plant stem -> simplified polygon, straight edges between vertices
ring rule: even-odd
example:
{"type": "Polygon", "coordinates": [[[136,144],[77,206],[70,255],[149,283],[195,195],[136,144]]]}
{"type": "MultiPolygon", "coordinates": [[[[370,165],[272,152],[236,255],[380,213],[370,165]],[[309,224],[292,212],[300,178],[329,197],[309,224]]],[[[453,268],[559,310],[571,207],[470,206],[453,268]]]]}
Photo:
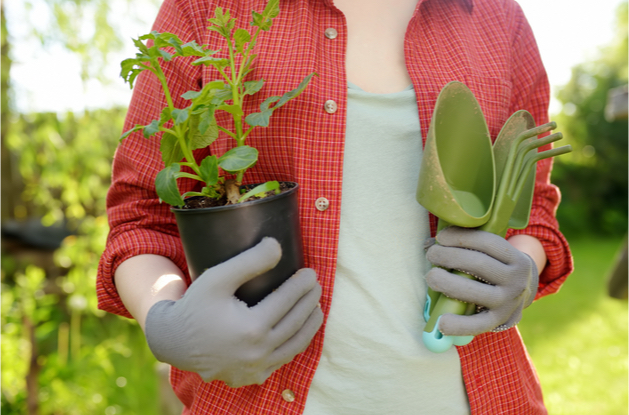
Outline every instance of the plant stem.
{"type": "Polygon", "coordinates": [[[249,127],[249,129],[244,133],[242,137],[243,142],[244,144],[244,140],[245,141],[247,137],[253,129],[255,127],[249,127]]]}
{"type": "MultiPolygon", "coordinates": [[[[242,56],[238,71],[235,70],[235,61],[233,55],[233,48],[231,40],[230,38],[229,41],[230,60],[232,72],[232,78],[235,78],[232,84],[232,91],[234,99],[234,105],[241,106],[241,97],[242,91],[238,90],[238,86],[242,83],[244,75],[244,68],[248,67],[248,63],[251,52],[256,44],[257,38],[261,30],[259,26],[255,32],[253,37],[249,42],[245,51],[242,56]]],[[[234,121],[235,125],[237,146],[241,146],[245,145],[245,140],[250,131],[250,130],[243,134],[242,121],[242,116],[238,116],[234,115],[234,121]]],[[[237,177],[237,183],[241,183],[244,172],[237,177]]]]}
{"type": "Polygon", "coordinates": [[[245,52],[242,59],[238,73],[237,83],[240,83],[242,80],[243,75],[244,77],[243,69],[248,66],[250,54],[254,47],[257,41],[257,38],[261,30],[259,26],[255,32],[253,37],[249,43],[245,52]]]}
{"type": "MultiPolygon", "coordinates": [[[[234,45],[230,34],[226,38],[228,44],[229,60],[231,75],[229,81],[232,91],[232,95],[233,105],[241,107],[240,92],[238,88],[239,78],[235,68],[234,45]]],[[[242,145],[241,137],[242,135],[242,117],[239,115],[233,114],[235,133],[235,138],[238,147],[242,145]]]]}
{"type": "Polygon", "coordinates": [[[176,177],[179,178],[188,178],[199,181],[204,182],[205,182],[201,177],[197,175],[191,174],[184,172],[179,172],[181,173],[177,173],[176,177]]]}
{"type": "Polygon", "coordinates": [[[217,126],[219,130],[225,133],[231,137],[235,139],[236,137],[236,135],[230,131],[221,126],[217,126]]]}
{"type": "MultiPolygon", "coordinates": [[[[200,175],[200,169],[192,153],[188,147],[184,136],[179,125],[174,125],[174,131],[170,130],[176,136],[185,158],[190,163],[189,165],[197,175],[200,175]]],[[[164,72],[157,60],[151,62],[156,71],[155,73],[161,84],[171,113],[175,108],[169,89],[164,72]]]]}
{"type": "Polygon", "coordinates": [[[191,169],[198,175],[200,175],[200,168],[197,163],[191,151],[188,147],[185,138],[184,133],[181,132],[180,126],[174,126],[177,133],[176,135],[181,148],[185,158],[188,162],[191,169]]]}
{"type": "Polygon", "coordinates": [[[162,132],[171,134],[177,136],[177,131],[167,128],[162,127],[158,130],[162,132]]]}
{"type": "Polygon", "coordinates": [[[165,75],[162,70],[160,65],[157,60],[151,62],[156,71],[155,73],[159,80],[162,85],[163,90],[170,110],[172,111],[175,110],[174,105],[168,86],[165,75]]]}

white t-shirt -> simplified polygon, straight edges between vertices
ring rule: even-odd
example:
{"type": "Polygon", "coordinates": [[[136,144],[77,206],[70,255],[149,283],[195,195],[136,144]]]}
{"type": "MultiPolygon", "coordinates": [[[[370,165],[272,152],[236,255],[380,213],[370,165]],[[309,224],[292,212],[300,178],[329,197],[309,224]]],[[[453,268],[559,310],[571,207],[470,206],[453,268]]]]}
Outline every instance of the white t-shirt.
{"type": "Polygon", "coordinates": [[[340,231],[337,266],[332,304],[328,319],[322,355],[309,392],[304,415],[469,414],[470,410],[462,378],[459,358],[455,347],[442,354],[432,353],[423,346],[421,336],[425,323],[422,316],[426,295],[424,276],[430,267],[422,245],[429,236],[428,213],[415,199],[422,147],[415,93],[412,86],[403,91],[390,94],[372,94],[350,84],[348,95],[347,127],[344,156],[340,231]]]}

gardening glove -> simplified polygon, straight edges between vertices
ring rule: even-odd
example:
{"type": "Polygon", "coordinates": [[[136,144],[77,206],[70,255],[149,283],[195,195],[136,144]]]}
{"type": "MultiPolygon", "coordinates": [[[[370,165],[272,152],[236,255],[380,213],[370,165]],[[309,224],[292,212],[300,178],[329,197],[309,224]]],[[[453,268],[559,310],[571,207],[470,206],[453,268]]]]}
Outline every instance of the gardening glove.
{"type": "Polygon", "coordinates": [[[463,336],[476,335],[490,331],[503,331],[516,325],[522,317],[522,310],[531,304],[537,292],[538,278],[537,268],[531,257],[515,248],[503,238],[494,234],[478,230],[452,226],[443,230],[437,235],[436,243],[427,250],[427,259],[436,267],[431,269],[426,276],[427,285],[434,290],[442,293],[451,298],[478,305],[479,313],[469,316],[462,316],[451,314],[444,314],[439,321],[439,332],[449,336],[463,336]],[[479,281],[471,280],[446,270],[456,270],[475,276],[479,281]]]}
{"type": "Polygon", "coordinates": [[[276,266],[281,256],[281,247],[275,239],[266,238],[256,246],[223,263],[209,269],[196,279],[179,301],[164,300],[154,304],[147,315],[145,333],[149,347],[157,359],[184,370],[198,373],[204,381],[223,380],[229,387],[238,387],[252,384],[262,384],[273,372],[305,350],[323,322],[323,313],[318,305],[321,294],[321,288],[312,269],[301,269],[273,292],[253,307],[249,307],[234,296],[235,291],[244,283],[276,266]]]}

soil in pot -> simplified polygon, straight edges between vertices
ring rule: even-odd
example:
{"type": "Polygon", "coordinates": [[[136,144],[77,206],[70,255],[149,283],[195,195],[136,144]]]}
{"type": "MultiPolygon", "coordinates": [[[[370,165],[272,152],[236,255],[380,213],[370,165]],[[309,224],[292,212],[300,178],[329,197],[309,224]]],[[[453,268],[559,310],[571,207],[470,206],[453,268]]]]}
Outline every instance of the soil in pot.
{"type": "MultiPolygon", "coordinates": [[[[227,205],[227,197],[225,196],[218,199],[208,197],[196,196],[185,199],[185,204],[182,209],[194,209],[214,207],[227,205]]],[[[294,187],[292,182],[280,182],[280,194],[289,191],[294,187]]],[[[245,193],[257,185],[244,185],[240,187],[245,193]]],[[[261,199],[263,197],[256,196],[252,196],[245,200],[245,202],[261,199]]],[[[265,198],[276,194],[272,191],[266,192],[265,198]]]]}

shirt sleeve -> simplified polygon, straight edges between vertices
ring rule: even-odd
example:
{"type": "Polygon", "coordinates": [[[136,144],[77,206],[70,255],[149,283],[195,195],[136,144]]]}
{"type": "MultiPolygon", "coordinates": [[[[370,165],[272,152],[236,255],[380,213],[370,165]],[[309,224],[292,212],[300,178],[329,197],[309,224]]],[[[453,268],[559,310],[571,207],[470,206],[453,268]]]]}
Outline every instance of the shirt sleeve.
{"type": "MultiPolygon", "coordinates": [[[[161,134],[148,139],[143,137],[142,132],[137,132],[123,140],[117,149],[113,160],[112,183],[107,196],[107,211],[110,229],[105,250],[100,260],[97,277],[98,308],[131,318],[117,292],[113,277],[118,266],[131,257],[143,254],[152,254],[168,257],[187,275],[186,263],[175,220],[169,205],[160,202],[155,192],[155,177],[164,167],[159,150],[161,134]]],[[[124,132],[136,125],[146,125],[160,116],[161,111],[167,104],[160,83],[152,73],[146,71],[138,75],[124,127],[124,132]]],[[[198,29],[190,16],[204,14],[198,10],[191,10],[192,5],[176,0],[166,0],[161,7],[152,30],[177,34],[185,42],[195,40],[202,45],[197,35],[198,29]]],[[[164,65],[164,71],[176,109],[188,106],[180,96],[188,90],[199,90],[201,82],[201,67],[188,65],[191,58],[178,58],[164,65]]]]}
{"type": "MultiPolygon", "coordinates": [[[[546,159],[537,163],[536,181],[529,224],[527,228],[520,230],[509,230],[507,237],[518,234],[525,234],[533,236],[540,240],[548,257],[548,262],[540,277],[537,298],[556,292],[573,269],[572,257],[566,240],[559,230],[555,214],[561,198],[559,189],[549,181],[552,168],[552,159],[546,159]]],[[[513,1],[514,12],[513,17],[514,36],[513,41],[513,74],[512,83],[513,87],[510,113],[523,109],[529,110],[538,126],[548,122],[548,107],[550,96],[550,89],[546,73],[531,29],[519,5],[513,1]]],[[[552,145],[542,147],[539,151],[550,149],[552,145]]]]}

